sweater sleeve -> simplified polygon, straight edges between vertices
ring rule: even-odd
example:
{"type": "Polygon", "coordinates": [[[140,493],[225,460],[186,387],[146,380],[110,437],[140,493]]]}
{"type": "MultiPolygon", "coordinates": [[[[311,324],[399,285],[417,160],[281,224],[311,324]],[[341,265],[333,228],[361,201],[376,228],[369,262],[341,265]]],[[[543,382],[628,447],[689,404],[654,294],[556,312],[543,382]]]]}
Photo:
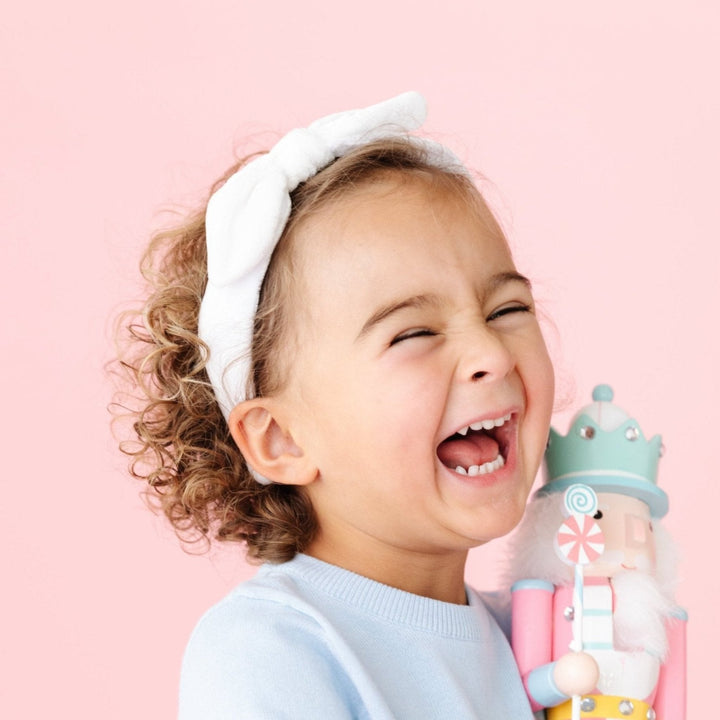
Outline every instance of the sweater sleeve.
{"type": "Polygon", "coordinates": [[[245,598],[235,599],[220,604],[204,616],[193,633],[186,649],[181,675],[179,720],[306,720],[328,717],[340,720],[367,717],[354,687],[329,651],[321,629],[314,619],[281,604],[245,598]]]}

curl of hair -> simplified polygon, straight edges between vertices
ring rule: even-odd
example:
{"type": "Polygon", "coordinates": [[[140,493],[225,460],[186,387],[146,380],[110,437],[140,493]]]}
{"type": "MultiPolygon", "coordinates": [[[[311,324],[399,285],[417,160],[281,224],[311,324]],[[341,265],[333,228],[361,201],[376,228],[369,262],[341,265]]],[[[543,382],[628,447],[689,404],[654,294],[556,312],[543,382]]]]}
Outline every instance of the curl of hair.
{"type": "MultiPolygon", "coordinates": [[[[120,449],[130,457],[130,473],[150,486],[148,497],[167,517],[184,542],[220,540],[245,542],[250,559],[281,563],[307,548],[319,527],[311,504],[302,488],[279,484],[261,485],[253,478],[227,427],[204,368],[209,349],[197,335],[199,309],[207,278],[204,206],[179,226],[159,232],[152,239],[141,261],[141,271],[150,288],[143,308],[123,314],[118,323],[119,356],[116,364],[131,387],[120,392],[115,418],[131,420],[134,438],[120,442],[120,449]]],[[[279,390],[288,377],[292,345],[293,235],[303,220],[382,175],[389,174],[401,179],[409,174],[452,187],[462,196],[480,198],[472,182],[461,169],[435,167],[420,144],[401,138],[374,142],[357,148],[319,172],[292,192],[292,213],[276,249],[264,281],[255,323],[248,397],[270,395],[279,390]]],[[[234,165],[212,188],[211,194],[253,156],[234,165]]]]}

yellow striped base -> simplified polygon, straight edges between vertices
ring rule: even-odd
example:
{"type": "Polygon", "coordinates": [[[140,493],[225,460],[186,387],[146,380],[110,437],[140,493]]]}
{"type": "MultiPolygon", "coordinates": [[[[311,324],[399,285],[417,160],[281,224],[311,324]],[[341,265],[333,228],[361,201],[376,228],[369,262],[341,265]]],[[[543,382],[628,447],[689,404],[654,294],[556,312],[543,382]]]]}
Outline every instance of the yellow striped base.
{"type": "MultiPolygon", "coordinates": [[[[583,700],[594,700],[594,709],[581,712],[580,718],[599,720],[605,719],[636,720],[647,720],[655,717],[650,705],[642,701],[624,697],[605,695],[584,695],[583,700]]],[[[571,720],[572,714],[572,701],[568,700],[560,705],[546,709],[547,720],[571,720]]]]}

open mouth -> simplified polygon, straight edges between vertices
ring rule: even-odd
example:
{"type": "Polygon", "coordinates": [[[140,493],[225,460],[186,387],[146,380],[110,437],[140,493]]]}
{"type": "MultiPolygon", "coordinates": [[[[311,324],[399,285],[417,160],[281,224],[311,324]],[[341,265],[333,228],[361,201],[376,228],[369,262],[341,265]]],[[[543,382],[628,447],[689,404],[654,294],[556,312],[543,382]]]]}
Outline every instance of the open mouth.
{"type": "Polygon", "coordinates": [[[504,466],[508,458],[513,422],[513,415],[509,413],[497,418],[480,421],[460,429],[439,444],[436,455],[445,466],[461,475],[476,476],[495,472],[504,466]]]}

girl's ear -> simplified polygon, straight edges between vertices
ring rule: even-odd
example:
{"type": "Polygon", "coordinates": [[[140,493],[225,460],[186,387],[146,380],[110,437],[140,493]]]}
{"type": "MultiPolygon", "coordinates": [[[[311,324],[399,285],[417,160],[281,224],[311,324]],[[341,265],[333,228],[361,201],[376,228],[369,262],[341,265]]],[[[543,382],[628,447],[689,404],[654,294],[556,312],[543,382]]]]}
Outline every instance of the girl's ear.
{"type": "Polygon", "coordinates": [[[297,485],[308,485],[316,479],[318,471],[304,452],[297,444],[281,419],[280,406],[271,398],[257,398],[239,403],[231,412],[229,418],[229,427],[234,440],[249,466],[262,476],[275,483],[297,485]]]}

